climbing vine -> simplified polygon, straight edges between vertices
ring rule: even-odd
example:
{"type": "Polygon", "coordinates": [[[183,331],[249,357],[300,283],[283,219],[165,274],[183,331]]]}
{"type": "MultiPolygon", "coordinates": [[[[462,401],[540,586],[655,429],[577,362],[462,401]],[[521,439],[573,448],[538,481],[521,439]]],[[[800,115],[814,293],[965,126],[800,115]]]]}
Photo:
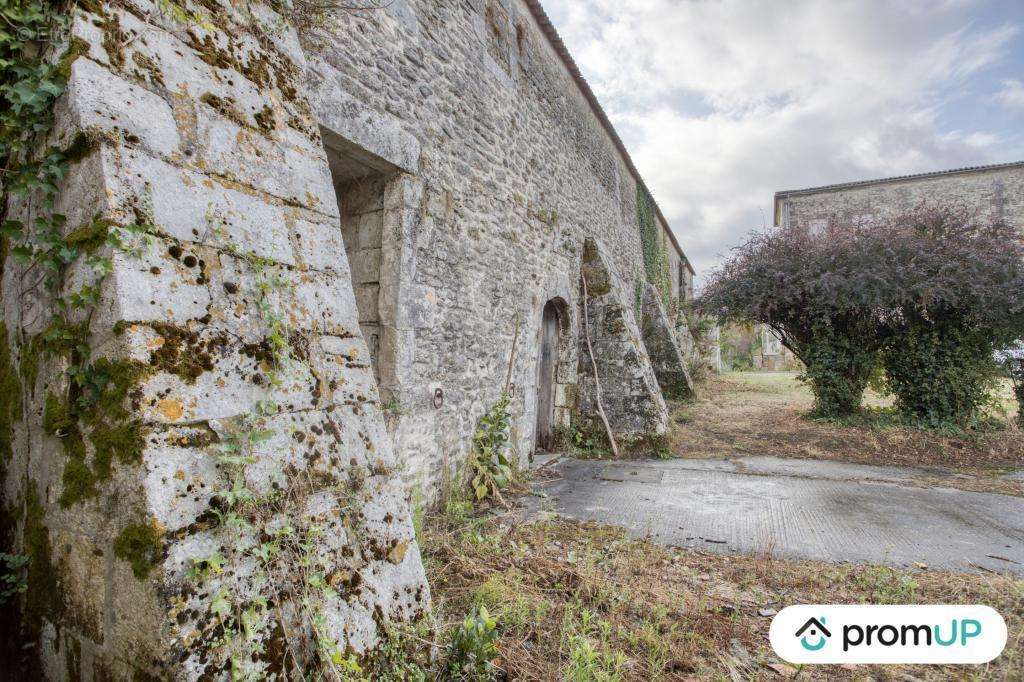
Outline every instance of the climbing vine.
{"type": "MultiPolygon", "coordinates": [[[[25,0],[0,7],[0,159],[4,189],[0,227],[0,272],[8,256],[22,268],[19,273],[20,297],[44,289],[53,301],[52,319],[44,332],[27,339],[21,327],[12,330],[19,340],[20,377],[28,394],[34,390],[41,354],[60,356],[68,360],[69,391],[67,396],[47,395],[44,428],[60,438],[68,459],[64,468],[61,504],[68,506],[93,493],[95,480],[109,477],[111,456],[116,452],[122,459],[138,451],[140,427],[130,419],[110,390],[127,389],[118,383],[130,369],[129,363],[91,362],[88,341],[89,320],[98,301],[102,279],[112,271],[111,251],[120,250],[137,255],[150,227],[145,221],[123,226],[99,218],[68,231],[66,217],[54,209],[60,183],[71,165],[84,157],[96,143],[82,132],[65,146],[40,147],[53,128],[53,106],[66,87],[72,62],[87,50],[79,40],[64,41],[74,3],[56,3],[25,0]],[[79,422],[89,425],[89,437],[96,449],[93,470],[85,464],[86,451],[79,422]],[[16,219],[9,214],[15,197],[20,198],[19,215],[33,215],[32,222],[16,219]],[[54,47],[65,45],[59,57],[53,58],[54,47]],[[76,268],[76,278],[67,277],[76,268]]],[[[9,418],[2,425],[6,442],[11,426],[9,418]]]]}
{"type": "Polygon", "coordinates": [[[661,230],[657,220],[654,201],[644,186],[637,184],[637,212],[643,259],[648,281],[660,292],[665,310],[671,310],[672,293],[671,278],[667,252],[661,230]]]}

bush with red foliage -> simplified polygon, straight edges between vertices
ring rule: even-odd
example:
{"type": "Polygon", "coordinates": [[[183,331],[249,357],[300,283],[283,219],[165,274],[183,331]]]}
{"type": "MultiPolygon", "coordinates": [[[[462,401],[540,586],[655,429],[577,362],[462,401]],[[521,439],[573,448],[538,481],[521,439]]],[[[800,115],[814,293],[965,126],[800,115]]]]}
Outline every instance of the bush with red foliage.
{"type": "Polygon", "coordinates": [[[970,422],[984,401],[994,368],[992,353],[1024,335],[1024,242],[1019,231],[999,220],[981,220],[962,206],[924,203],[913,210],[871,223],[833,220],[820,232],[801,227],[784,227],[753,235],[711,276],[699,300],[700,309],[724,321],[754,320],[768,325],[807,367],[806,376],[816,397],[816,413],[825,416],[841,416],[856,411],[870,375],[880,361],[884,363],[890,387],[903,414],[929,425],[970,422]]]}

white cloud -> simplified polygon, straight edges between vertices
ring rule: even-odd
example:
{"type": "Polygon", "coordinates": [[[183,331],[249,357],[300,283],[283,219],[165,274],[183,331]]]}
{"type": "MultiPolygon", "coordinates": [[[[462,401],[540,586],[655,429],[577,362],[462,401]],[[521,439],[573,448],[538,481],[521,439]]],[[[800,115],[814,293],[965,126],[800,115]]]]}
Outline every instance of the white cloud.
{"type": "Polygon", "coordinates": [[[771,222],[772,196],[778,190],[988,162],[1000,152],[1001,138],[983,130],[950,131],[940,129],[942,105],[977,74],[1000,60],[1018,30],[1010,25],[981,30],[969,22],[973,0],[953,0],[940,4],[927,0],[824,3],[816,0],[782,3],[763,1],[680,2],[671,0],[548,0],[545,4],[612,119],[698,271],[711,267],[750,230],[771,222]]]}
{"type": "Polygon", "coordinates": [[[1007,79],[1002,82],[1002,88],[996,96],[997,100],[1006,106],[1013,109],[1020,109],[1024,110],[1024,82],[1014,79],[1007,79]]]}

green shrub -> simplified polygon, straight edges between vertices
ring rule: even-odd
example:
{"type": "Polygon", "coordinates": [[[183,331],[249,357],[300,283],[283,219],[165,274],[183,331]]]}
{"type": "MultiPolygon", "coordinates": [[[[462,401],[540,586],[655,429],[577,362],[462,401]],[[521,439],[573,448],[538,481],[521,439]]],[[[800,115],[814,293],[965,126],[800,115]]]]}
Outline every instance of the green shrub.
{"type": "Polygon", "coordinates": [[[972,331],[952,326],[925,324],[910,324],[891,336],[882,353],[889,390],[896,396],[896,407],[903,416],[927,426],[938,427],[949,424],[965,425],[977,416],[980,408],[988,401],[997,371],[991,341],[972,331]]]}
{"type": "Polygon", "coordinates": [[[881,343],[875,313],[872,263],[864,254],[865,227],[833,221],[821,232],[788,226],[752,236],[720,269],[712,273],[696,305],[704,314],[716,317],[721,324],[758,322],[767,325],[806,367],[805,377],[816,397],[815,414],[832,417],[848,415],[859,410],[862,393],[877,357],[881,343]]]}
{"type": "Polygon", "coordinates": [[[801,378],[808,383],[816,400],[812,414],[816,417],[835,418],[852,414],[859,409],[863,394],[878,363],[877,353],[870,347],[866,348],[857,340],[841,334],[833,334],[826,324],[812,334],[814,340],[805,351],[802,359],[807,367],[801,378]]]}
{"type": "Polygon", "coordinates": [[[487,681],[495,678],[497,670],[492,663],[498,656],[496,622],[490,615],[485,607],[481,606],[473,610],[465,619],[462,624],[452,631],[447,657],[449,679],[473,681],[487,681]]]}
{"type": "Polygon", "coordinates": [[[994,369],[993,354],[1024,335],[1024,238],[1017,229],[999,220],[983,221],[962,206],[923,203],[913,210],[870,223],[833,219],[823,231],[798,226],[777,228],[751,238],[711,277],[699,302],[702,309],[725,322],[757,321],[768,325],[807,368],[804,378],[810,383],[816,399],[815,414],[832,418],[850,416],[859,409],[862,393],[880,361],[885,367],[887,389],[896,396],[898,411],[909,421],[932,427],[973,425],[989,397],[994,369]]]}
{"type": "Polygon", "coordinates": [[[500,497],[500,491],[508,485],[511,480],[513,472],[512,464],[507,455],[507,449],[511,416],[509,411],[510,397],[507,393],[503,393],[499,400],[483,415],[478,423],[473,439],[473,449],[470,459],[471,478],[470,483],[476,500],[480,501],[488,497],[500,497]]]}

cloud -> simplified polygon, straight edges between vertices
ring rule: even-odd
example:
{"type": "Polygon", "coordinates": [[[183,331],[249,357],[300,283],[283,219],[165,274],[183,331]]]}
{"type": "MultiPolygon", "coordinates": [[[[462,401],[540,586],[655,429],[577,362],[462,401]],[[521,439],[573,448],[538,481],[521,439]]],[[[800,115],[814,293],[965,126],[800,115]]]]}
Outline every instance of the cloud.
{"type": "Polygon", "coordinates": [[[548,0],[545,5],[611,118],[699,273],[713,266],[752,229],[771,223],[772,196],[778,190],[982,163],[995,159],[1005,140],[987,130],[944,130],[941,124],[943,110],[974,77],[1003,59],[1019,29],[1009,25],[980,28],[971,23],[972,0],[953,0],[939,4],[926,0],[827,3],[811,0],[784,3],[725,0],[718,2],[680,2],[671,0],[548,0]]]}
{"type": "Polygon", "coordinates": [[[1008,108],[1015,109],[1024,110],[1024,82],[1014,79],[1007,79],[1002,81],[1002,89],[996,94],[996,100],[1000,102],[1008,108]]]}

